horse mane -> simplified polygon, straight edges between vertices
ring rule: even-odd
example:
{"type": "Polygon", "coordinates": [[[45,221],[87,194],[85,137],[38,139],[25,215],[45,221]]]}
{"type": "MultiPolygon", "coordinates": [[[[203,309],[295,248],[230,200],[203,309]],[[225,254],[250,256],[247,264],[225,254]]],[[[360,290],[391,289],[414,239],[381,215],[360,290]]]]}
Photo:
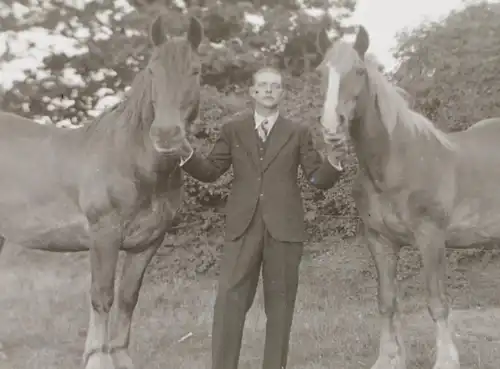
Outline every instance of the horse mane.
{"type": "Polygon", "coordinates": [[[377,99],[382,121],[388,132],[389,136],[392,136],[394,129],[398,126],[403,126],[411,134],[415,136],[422,135],[428,138],[434,138],[441,144],[448,149],[452,150],[456,147],[451,141],[446,133],[440,130],[428,119],[421,114],[413,110],[409,107],[408,102],[400,88],[390,83],[380,70],[378,64],[368,57],[365,63],[370,87],[370,91],[373,99],[377,99]]]}
{"type": "MultiPolygon", "coordinates": [[[[151,105],[152,103],[152,74],[145,69],[137,73],[125,98],[117,104],[101,113],[102,114],[86,126],[88,131],[99,131],[104,133],[118,129],[129,133],[131,129],[137,134],[137,130],[142,131],[147,128],[154,118],[154,110],[151,105]],[[111,115],[115,121],[110,123],[108,120],[111,115]]],[[[161,59],[163,63],[167,62],[172,65],[167,70],[167,79],[173,88],[167,89],[168,95],[164,97],[170,100],[174,105],[180,104],[183,96],[183,90],[184,78],[187,72],[191,69],[190,54],[193,52],[188,42],[182,37],[173,38],[159,50],[153,51],[151,59],[161,59]]]]}
{"type": "Polygon", "coordinates": [[[123,99],[115,105],[104,110],[101,114],[83,128],[92,136],[96,133],[100,135],[119,131],[126,135],[136,133],[143,130],[154,118],[154,113],[151,107],[152,97],[151,86],[151,75],[145,70],[141,70],[135,77],[130,88],[123,99]]]}

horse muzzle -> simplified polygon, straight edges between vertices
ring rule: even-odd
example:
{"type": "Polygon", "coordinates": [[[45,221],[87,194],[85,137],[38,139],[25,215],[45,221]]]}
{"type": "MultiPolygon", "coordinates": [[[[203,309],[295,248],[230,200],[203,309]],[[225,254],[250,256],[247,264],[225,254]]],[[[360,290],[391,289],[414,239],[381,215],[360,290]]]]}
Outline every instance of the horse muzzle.
{"type": "Polygon", "coordinates": [[[150,137],[152,141],[154,147],[157,152],[164,154],[174,154],[178,152],[184,145],[186,140],[185,135],[183,131],[179,126],[167,127],[161,126],[157,126],[153,125],[150,130],[150,137]]]}

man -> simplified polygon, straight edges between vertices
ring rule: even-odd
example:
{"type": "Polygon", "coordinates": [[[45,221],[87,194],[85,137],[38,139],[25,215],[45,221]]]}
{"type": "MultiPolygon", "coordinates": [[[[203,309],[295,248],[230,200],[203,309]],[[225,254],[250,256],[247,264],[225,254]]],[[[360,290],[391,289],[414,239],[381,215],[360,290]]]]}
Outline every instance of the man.
{"type": "Polygon", "coordinates": [[[223,126],[219,136],[209,155],[205,157],[188,147],[181,153],[183,169],[193,177],[204,182],[214,182],[233,165],[234,178],[226,210],[226,242],[223,253],[217,295],[214,310],[212,341],[212,369],[237,369],[246,314],[253,302],[262,266],[265,309],[267,319],[263,369],[282,369],[286,367],[290,333],[298,284],[298,269],[306,236],[302,201],[297,179],[299,164],[311,183],[318,188],[327,189],[335,184],[341,173],[340,164],[332,154],[326,162],[315,149],[310,131],[306,125],[292,122],[279,115],[279,104],[284,95],[282,76],[278,70],[271,68],[264,68],[256,71],[250,92],[255,104],[254,115],[244,117],[223,126]]]}

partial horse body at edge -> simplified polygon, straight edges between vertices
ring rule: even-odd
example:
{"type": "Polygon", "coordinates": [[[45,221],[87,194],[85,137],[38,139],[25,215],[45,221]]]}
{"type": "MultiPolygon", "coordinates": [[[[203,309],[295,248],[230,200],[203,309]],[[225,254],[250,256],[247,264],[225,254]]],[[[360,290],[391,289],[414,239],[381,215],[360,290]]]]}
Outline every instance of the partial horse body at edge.
{"type": "Polygon", "coordinates": [[[153,46],[151,56],[146,68],[138,73],[133,82],[127,98],[112,109],[81,128],[68,130],[49,125],[42,125],[13,114],[0,112],[0,251],[5,239],[5,245],[57,252],[89,251],[91,274],[89,324],[83,357],[83,366],[87,369],[134,369],[128,353],[132,317],[138,298],[145,269],[163,240],[182,199],[182,176],[176,151],[185,141],[187,126],[197,118],[199,105],[201,61],[197,51],[203,37],[203,25],[195,18],[191,18],[186,36],[169,39],[159,16],[150,26],[150,38],[153,46]],[[126,252],[117,298],[117,310],[116,327],[108,339],[109,312],[114,302],[116,268],[120,249],[126,252]]]}
{"type": "Polygon", "coordinates": [[[406,369],[406,359],[397,301],[397,264],[401,246],[414,245],[420,249],[428,298],[428,308],[436,327],[436,356],[434,369],[460,369],[460,361],[449,320],[449,308],[446,296],[445,248],[467,248],[496,245],[500,240],[500,142],[500,118],[486,119],[461,132],[446,133],[435,127],[433,123],[410,107],[411,98],[388,80],[366,54],[369,44],[368,32],[361,26],[353,44],[341,40],[331,43],[324,32],[318,33],[317,46],[324,56],[318,68],[325,80],[325,99],[323,107],[322,122],[327,144],[330,136],[342,133],[348,134],[353,143],[359,165],[359,171],[353,187],[353,196],[363,222],[363,235],[373,257],[378,275],[378,299],[381,318],[381,329],[379,355],[371,369],[406,369]]]}

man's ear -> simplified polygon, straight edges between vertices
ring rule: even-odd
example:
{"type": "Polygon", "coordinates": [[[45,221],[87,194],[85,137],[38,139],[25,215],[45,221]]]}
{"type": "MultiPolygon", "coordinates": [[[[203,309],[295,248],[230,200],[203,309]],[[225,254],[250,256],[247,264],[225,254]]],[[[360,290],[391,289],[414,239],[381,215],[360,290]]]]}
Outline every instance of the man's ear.
{"type": "Polygon", "coordinates": [[[255,88],[253,87],[255,86],[250,86],[249,89],[249,93],[252,98],[254,98],[257,92],[255,88]]]}

